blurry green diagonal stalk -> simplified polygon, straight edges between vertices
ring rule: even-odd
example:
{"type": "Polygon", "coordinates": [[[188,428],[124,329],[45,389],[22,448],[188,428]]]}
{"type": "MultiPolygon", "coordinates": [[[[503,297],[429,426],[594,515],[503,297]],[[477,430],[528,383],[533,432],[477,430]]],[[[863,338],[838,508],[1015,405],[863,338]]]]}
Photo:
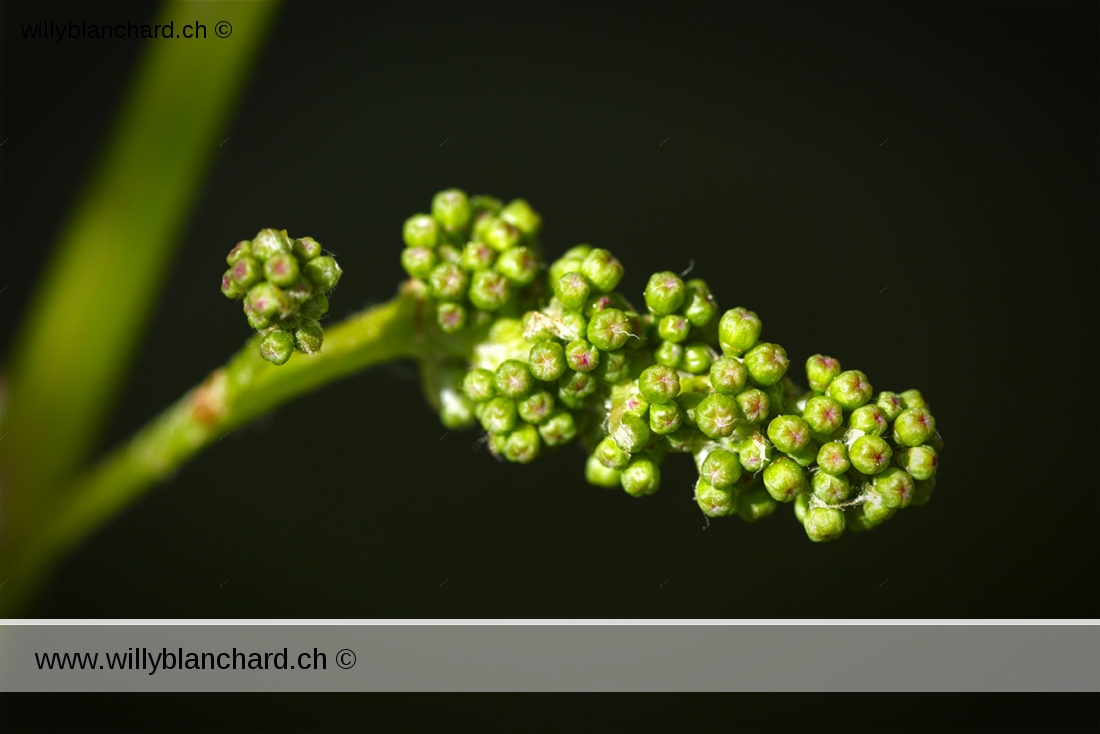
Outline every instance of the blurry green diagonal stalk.
{"type": "Polygon", "coordinates": [[[149,40],[119,117],[96,168],[65,226],[8,357],[10,403],[0,426],[0,488],[4,505],[3,545],[10,550],[30,528],[36,512],[58,486],[72,476],[89,451],[117,394],[152,309],[151,304],[167,271],[182,228],[215,153],[242,86],[278,7],[279,1],[167,2],[157,22],[202,22],[208,30],[206,40],[149,40]],[[232,24],[232,35],[222,39],[213,32],[221,20],[232,24]]]}

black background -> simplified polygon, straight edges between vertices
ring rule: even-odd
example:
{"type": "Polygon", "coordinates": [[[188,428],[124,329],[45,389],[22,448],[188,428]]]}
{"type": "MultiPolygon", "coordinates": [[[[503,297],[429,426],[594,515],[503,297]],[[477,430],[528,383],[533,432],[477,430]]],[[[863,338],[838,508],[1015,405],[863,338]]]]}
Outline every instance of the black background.
{"type": "MultiPolygon", "coordinates": [[[[1093,252],[1097,241],[1097,7],[1095,3],[732,3],[730,7],[513,5],[290,2],[281,12],[183,235],[180,250],[118,408],[101,434],[100,451],[119,442],[241,346],[249,329],[217,287],[228,247],[267,225],[314,236],[337,253],[345,270],[331,319],[391,297],[400,279],[400,224],[444,186],[530,200],[545,218],[543,244],[551,255],[581,241],[608,247],[628,266],[622,291],[638,297],[650,271],[688,268],[711,283],[722,307],[750,306],[797,363],[820,350],[868,373],[876,389],[922,389],[947,443],[934,499],[873,531],[821,546],[810,543],[786,506],[755,526],[731,518],[706,524],[692,500],[693,468],[684,456],[666,461],[662,491],[641,501],[583,483],[583,455],[572,447],[525,467],[496,463],[472,433],[447,432],[423,402],[412,364],[390,364],[328,387],[219,442],[92,537],[60,567],[33,613],[43,617],[433,617],[943,618],[1096,617],[1098,604],[1094,378],[1084,356],[1096,343],[1093,252]]],[[[153,21],[152,4],[6,2],[3,7],[2,240],[0,343],[5,352],[60,226],[92,166],[142,47],[137,41],[24,41],[18,24],[42,20],[153,21]]]]}

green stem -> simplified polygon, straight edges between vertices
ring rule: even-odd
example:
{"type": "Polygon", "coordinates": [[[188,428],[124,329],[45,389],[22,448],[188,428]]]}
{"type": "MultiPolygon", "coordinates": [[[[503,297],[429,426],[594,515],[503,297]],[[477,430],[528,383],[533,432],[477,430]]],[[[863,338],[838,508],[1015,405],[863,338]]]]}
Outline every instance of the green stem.
{"type": "MultiPolygon", "coordinates": [[[[204,382],[185,395],[46,506],[17,537],[25,540],[25,547],[6,547],[5,564],[9,570],[0,590],[0,609],[4,614],[23,608],[55,561],[147,489],[168,476],[206,446],[261,415],[301,395],[375,365],[398,359],[432,354],[428,346],[429,337],[419,326],[422,302],[418,294],[406,288],[388,303],[367,309],[326,330],[323,350],[312,356],[297,354],[287,364],[278,367],[260,358],[257,336],[253,338],[224,366],[211,373],[204,382]]],[[[433,338],[431,345],[436,351],[440,346],[433,338]]]]}

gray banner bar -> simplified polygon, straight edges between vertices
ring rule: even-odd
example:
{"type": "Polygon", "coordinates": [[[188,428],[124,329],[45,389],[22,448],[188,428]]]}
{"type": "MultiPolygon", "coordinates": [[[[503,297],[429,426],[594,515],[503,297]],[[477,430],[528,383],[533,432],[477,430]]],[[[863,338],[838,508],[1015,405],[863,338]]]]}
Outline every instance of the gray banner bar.
{"type": "Polygon", "coordinates": [[[242,691],[511,692],[844,691],[1100,691],[1100,628],[1094,625],[730,625],[579,624],[575,625],[440,625],[56,625],[38,626],[4,625],[0,629],[0,691],[242,691]]]}

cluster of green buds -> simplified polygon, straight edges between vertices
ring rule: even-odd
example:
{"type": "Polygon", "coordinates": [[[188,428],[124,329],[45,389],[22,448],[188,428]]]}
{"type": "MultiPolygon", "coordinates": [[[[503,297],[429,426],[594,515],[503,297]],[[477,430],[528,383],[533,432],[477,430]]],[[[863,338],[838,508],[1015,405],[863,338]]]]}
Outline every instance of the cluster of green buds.
{"type": "Polygon", "coordinates": [[[791,360],[782,345],[762,340],[762,319],[744,307],[722,310],[706,281],[663,271],[651,275],[643,293],[645,309],[636,309],[618,289],[625,268],[609,250],[589,245],[576,245],[543,269],[534,240],[541,218],[521,199],[508,204],[453,189],[436,194],[430,215],[416,215],[405,222],[403,265],[435,313],[434,328],[447,335],[465,335],[461,348],[441,351],[430,382],[444,424],[450,428],[479,427],[487,434],[489,449],[500,459],[524,464],[575,439],[587,450],[585,477],[592,484],[644,497],[659,490],[663,459],[672,452],[692,455],[698,472],[693,497],[706,517],[738,516],[750,522],[771,515],[780,504],[791,504],[809,539],[819,542],[877,526],[903,508],[923,504],[931,494],[941,442],[931,412],[919,391],[875,393],[866,375],[856,370],[842,371],[837,359],[816,354],[805,363],[809,389],[800,387],[787,375],[791,360]]]}
{"type": "Polygon", "coordinates": [[[440,191],[433,199],[430,214],[417,214],[405,220],[403,232],[405,247],[401,257],[402,266],[433,307],[433,317],[440,331],[450,334],[484,325],[503,314],[514,313],[517,305],[529,300],[531,287],[539,275],[541,263],[537,240],[542,220],[524,200],[516,200],[505,205],[500,200],[486,196],[469,197],[460,189],[440,191]]]}
{"type": "Polygon", "coordinates": [[[264,359],[277,365],[286,363],[294,351],[310,354],[320,351],[323,341],[323,330],[319,322],[329,309],[328,296],[339,281],[342,272],[332,255],[324,253],[320,244],[313,237],[290,238],[285,230],[263,229],[253,239],[238,242],[227,256],[228,270],[223,274],[221,288],[224,295],[230,299],[243,301],[243,309],[250,326],[258,331],[261,336],[259,343],[260,354],[264,359]]]}

